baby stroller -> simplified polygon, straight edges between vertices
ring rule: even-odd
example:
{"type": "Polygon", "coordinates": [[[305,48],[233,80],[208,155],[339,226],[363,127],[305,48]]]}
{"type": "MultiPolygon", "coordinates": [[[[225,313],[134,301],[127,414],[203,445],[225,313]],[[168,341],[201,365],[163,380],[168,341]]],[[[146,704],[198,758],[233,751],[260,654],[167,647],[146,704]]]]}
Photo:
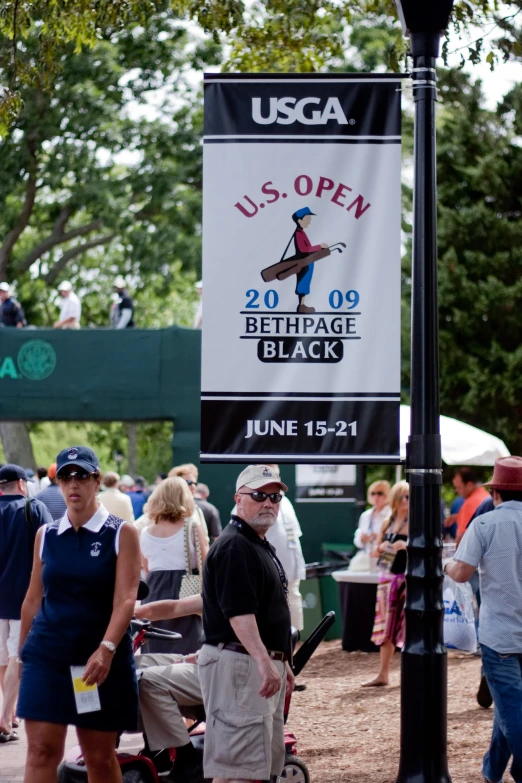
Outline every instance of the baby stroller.
{"type": "MultiPolygon", "coordinates": [[[[165,778],[160,777],[151,759],[139,753],[143,743],[137,740],[135,753],[133,748],[124,752],[117,751],[117,758],[121,768],[124,783],[157,783],[165,778]]],[[[293,783],[310,783],[310,777],[305,762],[297,756],[297,741],[295,735],[285,728],[285,765],[281,776],[269,783],[284,783],[289,780],[293,783]]],[[[292,668],[294,675],[298,676],[328,631],[335,621],[335,612],[329,612],[295,654],[293,659],[292,668]]],[[[87,783],[87,771],[78,744],[68,751],[58,771],[58,783],[87,783]]],[[[166,639],[180,638],[180,634],[155,628],[147,621],[133,620],[131,625],[133,636],[133,647],[136,652],[147,638],[166,639]]],[[[182,709],[183,716],[194,721],[188,732],[193,746],[203,755],[205,728],[205,715],[203,706],[182,709]]],[[[285,723],[289,712],[291,696],[285,702],[285,723]]],[[[293,639],[294,645],[299,641],[299,631],[294,631],[293,639]]],[[[175,749],[169,749],[172,763],[175,759],[175,749]]],[[[200,783],[210,783],[202,779],[200,783]]]]}

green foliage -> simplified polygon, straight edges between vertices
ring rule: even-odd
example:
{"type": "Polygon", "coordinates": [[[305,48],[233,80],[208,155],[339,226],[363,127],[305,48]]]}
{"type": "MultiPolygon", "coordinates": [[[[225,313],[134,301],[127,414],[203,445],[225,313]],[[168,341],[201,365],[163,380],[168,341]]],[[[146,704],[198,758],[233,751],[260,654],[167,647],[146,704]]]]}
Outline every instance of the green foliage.
{"type": "MultiPolygon", "coordinates": [[[[122,474],[129,471],[127,448],[126,424],[119,422],[98,423],[70,422],[32,423],[29,428],[36,464],[47,467],[54,462],[59,451],[69,446],[87,444],[96,451],[103,471],[114,470],[122,474]]],[[[169,470],[172,463],[172,422],[146,422],[137,424],[137,439],[138,447],[136,475],[143,475],[148,482],[152,482],[157,474],[169,470]]],[[[0,443],[0,461],[5,460],[0,443]]]]}
{"type": "MultiPolygon", "coordinates": [[[[95,0],[4,0],[0,8],[0,82],[4,87],[0,94],[0,135],[5,134],[21,108],[24,89],[36,83],[51,95],[65,67],[62,56],[63,45],[70,45],[75,53],[141,25],[145,26],[162,17],[169,6],[177,18],[195,21],[206,32],[211,33],[216,43],[225,37],[231,48],[228,68],[246,70],[312,71],[341,66],[346,60],[345,53],[354,19],[364,20],[370,27],[393,23],[397,32],[396,41],[384,51],[384,64],[398,71],[406,46],[401,35],[393,0],[285,0],[256,0],[253,4],[239,0],[95,0]],[[31,42],[36,36],[38,43],[38,56],[31,56],[31,42]]],[[[501,39],[492,38],[492,44],[484,33],[469,46],[465,44],[463,56],[474,62],[485,53],[492,66],[498,56],[520,56],[522,48],[512,28],[512,21],[521,0],[456,0],[451,27],[458,33],[469,33],[471,25],[490,32],[491,22],[498,27],[501,39]]]]}
{"type": "Polygon", "coordinates": [[[480,86],[461,73],[453,71],[442,76],[441,91],[443,105],[438,135],[439,227],[439,279],[441,384],[441,407],[445,413],[491,431],[503,438],[510,449],[520,454],[522,447],[522,348],[520,315],[522,247],[521,197],[522,187],[522,150],[519,143],[522,90],[520,86],[515,87],[494,112],[485,110],[480,86]]]}
{"type": "Polygon", "coordinates": [[[77,54],[86,46],[93,46],[101,37],[146,21],[153,14],[159,12],[164,3],[156,0],[56,0],[3,0],[0,9],[0,84],[5,84],[0,93],[0,136],[4,135],[11,126],[12,119],[18,112],[12,101],[15,101],[20,109],[23,89],[37,82],[41,88],[53,92],[55,80],[63,67],[60,55],[64,45],[70,45],[77,54]],[[36,37],[38,41],[38,58],[33,58],[31,41],[36,37]]]}
{"type": "MultiPolygon", "coordinates": [[[[219,62],[220,48],[215,43],[190,34],[167,13],[147,26],[123,31],[77,53],[71,45],[61,47],[61,66],[51,95],[37,83],[23,88],[23,109],[0,148],[0,279],[17,280],[17,294],[26,309],[29,322],[38,325],[51,324],[56,318],[55,288],[60,279],[70,278],[83,296],[85,325],[107,325],[113,277],[123,273],[136,296],[138,323],[144,326],[166,325],[174,321],[189,326],[197,302],[193,284],[200,269],[201,171],[201,136],[202,116],[200,97],[187,77],[195,69],[219,62]],[[161,102],[154,114],[144,100],[154,90],[161,102]]],[[[41,43],[36,35],[28,37],[27,46],[36,58],[41,43]]]]}

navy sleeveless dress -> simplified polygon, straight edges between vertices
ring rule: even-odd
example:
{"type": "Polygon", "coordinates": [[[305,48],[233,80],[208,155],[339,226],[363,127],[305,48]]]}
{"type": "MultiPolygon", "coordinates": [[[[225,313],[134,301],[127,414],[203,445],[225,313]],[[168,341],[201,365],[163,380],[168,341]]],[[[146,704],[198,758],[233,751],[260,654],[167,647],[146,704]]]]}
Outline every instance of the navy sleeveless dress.
{"type": "Polygon", "coordinates": [[[101,507],[92,519],[76,532],[65,515],[62,519],[46,525],[41,553],[44,591],[43,600],[21,652],[23,664],[17,711],[20,718],[82,727],[102,731],[135,731],[138,727],[138,692],[130,632],[126,632],[116,650],[107,679],[99,688],[101,710],[79,715],[76,710],[70,667],[84,665],[103,639],[112,613],[119,534],[123,521],[101,507]]]}

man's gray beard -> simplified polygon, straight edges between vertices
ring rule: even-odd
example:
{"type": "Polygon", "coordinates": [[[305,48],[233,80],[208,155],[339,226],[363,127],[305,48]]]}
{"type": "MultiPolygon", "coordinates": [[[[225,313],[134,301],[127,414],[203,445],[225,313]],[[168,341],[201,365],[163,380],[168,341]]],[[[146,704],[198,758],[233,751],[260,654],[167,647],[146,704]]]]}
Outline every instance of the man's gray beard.
{"type": "Polygon", "coordinates": [[[266,531],[275,524],[277,520],[277,516],[273,516],[265,515],[258,514],[253,520],[249,521],[249,525],[256,531],[266,531]]]}

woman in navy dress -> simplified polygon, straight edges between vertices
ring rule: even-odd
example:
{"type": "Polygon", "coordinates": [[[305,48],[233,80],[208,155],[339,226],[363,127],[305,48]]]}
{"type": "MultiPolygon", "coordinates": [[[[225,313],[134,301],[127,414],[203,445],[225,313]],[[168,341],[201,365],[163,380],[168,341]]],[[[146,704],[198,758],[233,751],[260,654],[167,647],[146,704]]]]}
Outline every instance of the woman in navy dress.
{"type": "Polygon", "coordinates": [[[25,719],[28,747],[24,783],[55,783],[58,766],[63,756],[67,726],[75,725],[87,768],[89,783],[121,783],[122,777],[115,753],[118,734],[125,730],[136,730],[138,721],[138,691],[129,628],[137,595],[140,571],[139,538],[134,527],[111,515],[97,500],[101,477],[98,459],[91,449],[79,446],[63,450],[57,457],[57,479],[67,505],[67,511],[63,518],[41,528],[37,534],[31,583],[23,605],[20,640],[21,680],[17,714],[25,719]],[[100,710],[78,713],[71,674],[71,666],[82,666],[85,685],[98,685],[100,710]]]}

